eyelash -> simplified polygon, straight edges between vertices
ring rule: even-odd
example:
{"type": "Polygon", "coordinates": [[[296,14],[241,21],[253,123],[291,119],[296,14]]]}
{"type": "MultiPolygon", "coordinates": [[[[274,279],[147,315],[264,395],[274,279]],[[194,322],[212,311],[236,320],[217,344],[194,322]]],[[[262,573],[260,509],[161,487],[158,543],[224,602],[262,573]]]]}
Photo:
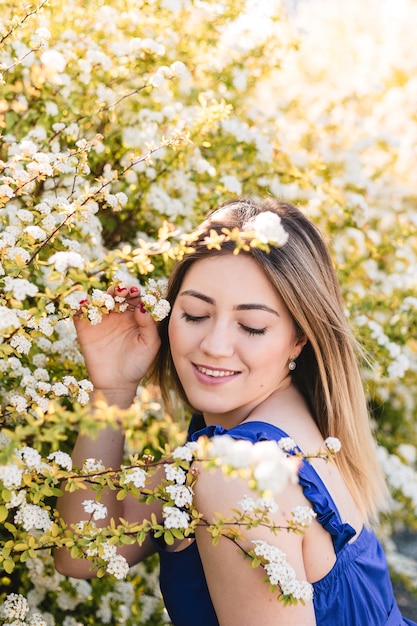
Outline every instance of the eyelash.
{"type": "MultiPolygon", "coordinates": [[[[256,329],[247,326],[240,323],[240,327],[250,336],[255,336],[264,335],[266,332],[266,328],[256,329]]],[[[202,321],[208,317],[206,316],[193,316],[185,312],[183,312],[181,316],[186,322],[193,323],[198,323],[202,321]]]]}
{"type": "Polygon", "coordinates": [[[266,331],[266,328],[256,329],[240,324],[241,327],[248,335],[253,336],[265,335],[266,331]]]}

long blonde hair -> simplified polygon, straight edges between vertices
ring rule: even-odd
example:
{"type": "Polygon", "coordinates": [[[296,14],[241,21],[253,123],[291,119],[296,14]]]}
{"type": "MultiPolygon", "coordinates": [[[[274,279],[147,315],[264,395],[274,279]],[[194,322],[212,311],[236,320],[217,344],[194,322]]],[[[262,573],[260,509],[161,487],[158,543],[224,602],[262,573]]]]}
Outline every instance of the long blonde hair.
{"type": "MultiPolygon", "coordinates": [[[[386,487],[376,454],[376,447],[371,430],[367,404],[360,373],[359,362],[364,356],[346,319],[339,286],[327,246],[315,225],[299,210],[291,204],[271,199],[259,203],[247,198],[240,198],[224,205],[212,213],[198,230],[199,238],[193,245],[195,251],[185,255],[170,274],[167,299],[174,304],[185,275],[193,263],[208,256],[230,254],[234,247],[232,242],[223,243],[221,250],[208,250],[204,240],[212,229],[220,233],[222,228],[245,230],[246,224],[261,212],[270,211],[279,215],[283,226],[289,235],[287,243],[281,247],[271,246],[269,254],[256,247],[247,252],[260,266],[287,306],[298,332],[305,335],[308,341],[297,360],[297,368],[292,372],[293,382],[305,399],[323,437],[338,437],[342,443],[342,449],[336,456],[336,462],[361,513],[368,521],[375,517],[386,496],[386,487]]],[[[168,318],[160,324],[162,346],[156,362],[154,372],[165,396],[172,385],[183,400],[187,401],[180,381],[173,365],[168,338],[168,318]]]]}

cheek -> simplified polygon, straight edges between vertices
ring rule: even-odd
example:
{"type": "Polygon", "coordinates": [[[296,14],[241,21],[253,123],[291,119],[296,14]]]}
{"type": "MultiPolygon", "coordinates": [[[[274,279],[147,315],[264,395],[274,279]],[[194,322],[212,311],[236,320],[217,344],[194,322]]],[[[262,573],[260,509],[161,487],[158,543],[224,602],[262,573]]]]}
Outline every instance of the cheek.
{"type": "Polygon", "coordinates": [[[171,315],[170,320],[168,326],[168,338],[171,349],[172,352],[172,348],[174,344],[175,346],[176,333],[175,328],[176,324],[175,319],[173,315],[171,315]]]}
{"type": "Polygon", "coordinates": [[[173,357],[181,350],[181,346],[185,347],[184,346],[186,342],[187,334],[181,326],[181,321],[173,310],[168,326],[168,337],[171,350],[171,353],[173,357]]]}

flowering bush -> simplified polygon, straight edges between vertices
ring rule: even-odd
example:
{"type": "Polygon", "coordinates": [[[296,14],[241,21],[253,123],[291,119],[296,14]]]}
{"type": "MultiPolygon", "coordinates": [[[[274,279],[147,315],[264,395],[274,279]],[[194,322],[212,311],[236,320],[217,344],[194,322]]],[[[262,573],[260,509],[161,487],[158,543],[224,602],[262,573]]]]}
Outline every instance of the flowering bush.
{"type": "MultiPolygon", "coordinates": [[[[414,108],[416,59],[409,55],[417,6],[409,2],[409,15],[383,13],[378,2],[350,2],[341,19],[337,3],[310,2],[295,16],[285,14],[279,0],[260,4],[249,0],[177,0],[77,2],[42,0],[28,9],[0,0],[0,328],[1,414],[0,453],[0,574],[3,623],[52,624],[160,624],[168,621],[160,602],[155,563],[151,560],[126,572],[125,563],[115,555],[114,546],[150,531],[150,524],[121,530],[96,532],[93,520],[103,513],[97,503],[87,501],[83,534],[64,529],[54,508],[64,477],[74,486],[98,476],[97,493],[106,484],[139,496],[150,464],[163,463],[165,444],[172,450],[183,443],[183,423],[164,414],[155,388],[140,389],[133,409],[122,413],[128,441],[125,463],[117,477],[90,462],[76,470],[68,457],[77,427],[94,434],[102,424],[114,421],[114,411],[101,407],[93,420],[87,403],[91,388],[77,344],[72,316],[84,310],[93,324],[119,303],[105,292],[110,283],[146,288],[145,304],[158,319],[167,312],[160,281],[168,274],[184,233],[209,210],[230,196],[272,194],[298,202],[329,237],[351,321],[373,360],[364,371],[383,462],[394,498],[387,524],[416,523],[417,498],[415,410],[417,397],[416,316],[417,233],[414,162],[417,127],[414,108]],[[73,541],[74,554],[87,550],[102,574],[112,574],[97,582],[66,579],[54,571],[50,547],[73,541]]],[[[193,528],[199,517],[190,505],[185,458],[166,470],[166,484],[152,496],[165,500],[165,527],[153,528],[168,540],[193,528]]],[[[281,556],[258,544],[251,555],[276,576],[281,556]]],[[[246,524],[256,515],[268,518],[268,504],[245,502],[235,525],[246,524]]]]}

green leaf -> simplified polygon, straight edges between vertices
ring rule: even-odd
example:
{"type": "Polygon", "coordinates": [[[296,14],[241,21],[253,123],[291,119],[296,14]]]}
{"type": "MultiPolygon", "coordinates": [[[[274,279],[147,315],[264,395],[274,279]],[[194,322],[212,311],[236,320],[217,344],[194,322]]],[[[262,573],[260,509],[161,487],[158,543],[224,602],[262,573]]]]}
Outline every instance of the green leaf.
{"type": "Polygon", "coordinates": [[[5,505],[0,505],[0,523],[2,523],[7,519],[9,511],[5,505]]]}
{"type": "Polygon", "coordinates": [[[169,530],[165,530],[164,535],[164,540],[167,545],[173,545],[174,543],[174,537],[171,531],[169,530]]]}

